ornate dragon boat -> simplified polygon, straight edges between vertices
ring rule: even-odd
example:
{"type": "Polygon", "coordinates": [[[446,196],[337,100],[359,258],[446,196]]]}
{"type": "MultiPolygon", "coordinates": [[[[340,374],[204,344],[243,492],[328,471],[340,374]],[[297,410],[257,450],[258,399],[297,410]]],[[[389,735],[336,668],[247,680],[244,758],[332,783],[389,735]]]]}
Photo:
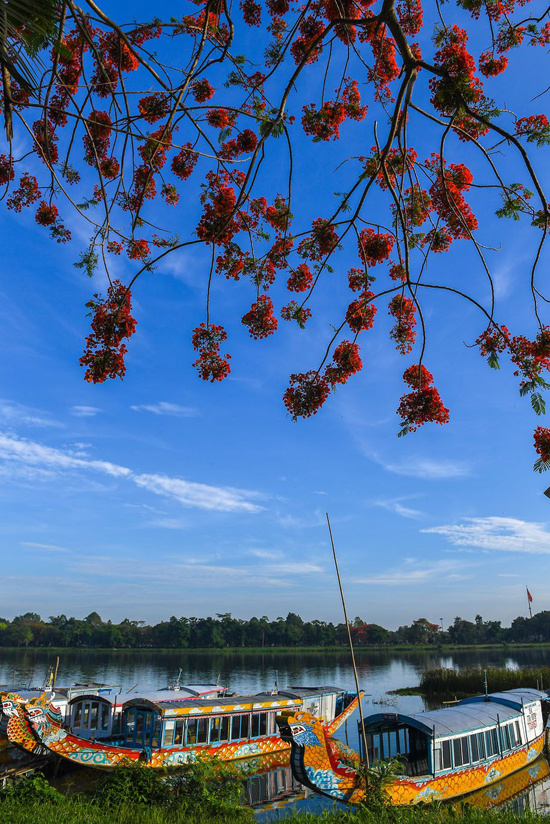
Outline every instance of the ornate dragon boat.
{"type": "Polygon", "coordinates": [[[366,762],[364,755],[366,745],[369,765],[391,760],[400,763],[402,772],[390,780],[385,789],[392,804],[412,804],[429,801],[453,799],[482,789],[535,762],[543,751],[545,727],[542,707],[548,696],[543,692],[533,689],[517,689],[464,699],[452,707],[409,715],[398,713],[377,713],[364,718],[364,736],[360,735],[361,753],[342,754],[341,746],[334,741],[331,730],[318,718],[307,712],[283,712],[276,718],[282,738],[291,743],[291,767],[297,780],[316,792],[342,802],[360,804],[366,800],[368,792],[365,770],[360,767],[366,762]]]}
{"type": "Polygon", "coordinates": [[[214,756],[224,761],[239,759],[290,749],[290,743],[283,740],[276,729],[275,716],[284,709],[295,711],[305,709],[325,717],[329,732],[334,733],[358,705],[358,696],[336,687],[293,687],[289,689],[244,696],[228,696],[205,699],[184,697],[173,700],[133,697],[123,704],[121,715],[121,736],[98,741],[77,736],[64,728],[62,715],[52,702],[38,700],[23,706],[16,725],[7,728],[8,735],[17,734],[17,744],[35,752],[43,748],[79,764],[104,769],[139,761],[152,768],[176,767],[198,757],[214,756]]]}

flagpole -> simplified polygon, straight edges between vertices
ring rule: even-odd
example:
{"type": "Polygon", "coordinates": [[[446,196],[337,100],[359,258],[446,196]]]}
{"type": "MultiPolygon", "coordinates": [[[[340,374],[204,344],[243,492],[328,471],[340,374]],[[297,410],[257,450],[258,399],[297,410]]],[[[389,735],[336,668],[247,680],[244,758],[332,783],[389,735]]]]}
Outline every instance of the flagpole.
{"type": "Polygon", "coordinates": [[[532,618],[532,609],[531,607],[532,597],[527,586],[526,585],[527,601],[528,601],[529,617],[532,618]]]}

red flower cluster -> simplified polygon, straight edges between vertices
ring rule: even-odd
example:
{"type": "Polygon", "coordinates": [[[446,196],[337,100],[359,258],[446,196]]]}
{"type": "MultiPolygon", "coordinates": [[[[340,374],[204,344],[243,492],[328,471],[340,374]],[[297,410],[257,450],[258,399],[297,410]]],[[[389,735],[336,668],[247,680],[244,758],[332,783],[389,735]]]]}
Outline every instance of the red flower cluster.
{"type": "Polygon", "coordinates": [[[261,6],[253,0],[240,0],[240,7],[243,13],[243,18],[246,23],[251,26],[260,26],[261,22],[261,6]]]}
{"type": "Polygon", "coordinates": [[[209,125],[215,128],[222,129],[226,128],[231,125],[233,120],[232,113],[224,109],[221,108],[217,109],[212,109],[207,111],[206,118],[209,125]]]}
{"type": "Polygon", "coordinates": [[[228,185],[229,177],[227,173],[217,174],[213,172],[208,172],[206,177],[209,185],[208,189],[201,195],[201,201],[204,205],[204,211],[196,230],[199,239],[219,245],[229,242],[238,231],[242,228],[239,216],[233,214],[237,202],[237,198],[234,189],[228,185]]]}
{"type": "Polygon", "coordinates": [[[315,41],[322,35],[325,30],[324,22],[310,15],[301,19],[299,26],[300,36],[293,41],[290,50],[296,64],[299,65],[303,60],[306,64],[315,62],[319,57],[322,52],[322,38],[314,45],[315,41]]]}
{"type": "Polygon", "coordinates": [[[432,209],[432,202],[427,192],[421,188],[418,184],[414,184],[413,186],[405,190],[403,194],[403,213],[407,228],[410,230],[414,227],[420,227],[427,219],[432,209]]]}
{"type": "Polygon", "coordinates": [[[19,188],[13,191],[12,196],[7,199],[7,208],[15,210],[20,213],[23,207],[28,207],[39,199],[41,195],[35,176],[24,172],[20,179],[19,188]]]}
{"type": "Polygon", "coordinates": [[[223,273],[227,279],[231,279],[238,281],[243,272],[248,255],[242,251],[237,244],[229,243],[225,246],[224,254],[217,257],[216,262],[216,271],[218,274],[223,273]]]}
{"type": "Polygon", "coordinates": [[[113,31],[106,34],[102,37],[102,46],[105,54],[108,59],[108,64],[114,68],[127,72],[135,71],[139,66],[139,62],[137,58],[118,34],[119,33],[113,31]]]}
{"type": "Polygon", "coordinates": [[[242,317],[242,324],[248,327],[250,336],[254,339],[261,339],[267,337],[276,331],[278,324],[277,320],[273,313],[273,304],[271,298],[265,294],[259,296],[257,302],[253,303],[250,310],[242,317]]]}
{"type": "Polygon", "coordinates": [[[518,119],[515,124],[516,130],[516,135],[527,136],[527,142],[536,142],[539,146],[545,143],[550,143],[550,124],[545,114],[540,114],[518,119]]]}
{"type": "Polygon", "coordinates": [[[446,115],[452,114],[464,104],[474,104],[479,102],[483,96],[482,84],[475,74],[475,61],[467,50],[466,45],[468,38],[466,31],[455,25],[450,29],[446,29],[437,36],[441,47],[435,53],[434,64],[445,73],[443,77],[433,78],[428,82],[432,93],[431,102],[437,110],[446,115]]]}
{"type": "Polygon", "coordinates": [[[454,239],[469,239],[472,233],[478,226],[478,222],[464,198],[462,192],[468,191],[473,180],[473,176],[470,170],[462,164],[450,164],[446,166],[444,161],[440,161],[439,155],[433,153],[430,159],[426,160],[426,166],[436,173],[436,178],[429,191],[434,209],[441,219],[445,221],[448,232],[454,239]]]}
{"type": "Polygon", "coordinates": [[[230,355],[224,355],[223,357],[219,354],[220,344],[227,339],[227,334],[224,328],[218,325],[207,325],[203,323],[193,331],[192,343],[195,350],[199,352],[199,357],[192,365],[198,369],[199,376],[204,380],[215,381],[222,381],[230,372],[230,355]]]}
{"type": "Polygon", "coordinates": [[[54,131],[54,126],[47,120],[41,119],[33,123],[33,127],[34,138],[36,145],[35,149],[41,158],[45,163],[52,164],[58,162],[58,149],[56,145],[58,138],[54,131]]]}
{"type": "Polygon", "coordinates": [[[226,159],[233,159],[240,156],[244,153],[254,151],[257,145],[258,141],[254,132],[249,129],[245,129],[237,138],[229,140],[223,143],[219,152],[219,157],[226,159]]]}
{"type": "Polygon", "coordinates": [[[335,140],[339,138],[339,127],[345,118],[345,106],[343,102],[339,101],[326,101],[318,111],[313,103],[303,107],[302,125],[305,133],[312,136],[316,141],[333,139],[335,140]]]}
{"type": "Polygon", "coordinates": [[[143,239],[131,239],[127,245],[127,254],[130,259],[144,261],[150,253],[149,245],[147,241],[143,239]]]}
{"type": "Polygon", "coordinates": [[[140,114],[146,122],[152,124],[165,117],[169,114],[172,102],[170,98],[165,93],[159,92],[150,96],[139,99],[138,108],[140,114]]]}
{"type": "Polygon", "coordinates": [[[333,354],[333,362],[326,367],[323,378],[332,388],[339,383],[344,384],[354,374],[358,372],[362,369],[362,361],[359,355],[359,349],[358,344],[343,340],[336,348],[333,354]]]}
{"type": "Polygon", "coordinates": [[[346,117],[358,121],[362,121],[365,117],[368,109],[368,105],[361,106],[361,98],[358,86],[358,81],[348,77],[344,82],[344,87],[342,97],[344,104],[346,117]]]}
{"type": "Polygon", "coordinates": [[[534,443],[536,452],[540,456],[540,460],[536,462],[534,468],[542,471],[545,467],[542,465],[550,463],[550,429],[543,427],[537,427],[534,433],[534,443]]]}
{"type": "Polygon", "coordinates": [[[88,382],[99,383],[104,382],[107,378],[124,377],[125,371],[124,356],[127,350],[123,341],[135,333],[136,322],[131,313],[131,293],[118,279],[108,287],[107,298],[102,298],[97,294],[85,305],[93,312],[92,333],[86,338],[86,349],[79,362],[86,367],[85,378],[88,382]]]}
{"type": "Polygon", "coordinates": [[[505,70],[508,64],[508,58],[504,55],[498,58],[490,51],[486,51],[481,54],[479,58],[479,69],[482,74],[487,77],[500,75],[505,70]]]}
{"type": "Polygon", "coordinates": [[[396,50],[395,41],[388,36],[386,24],[382,24],[377,20],[373,20],[372,24],[361,30],[358,38],[363,42],[370,42],[373,55],[375,59],[374,65],[369,69],[367,75],[368,79],[375,87],[374,100],[379,101],[388,101],[392,99],[388,85],[400,75],[400,69],[396,61],[396,50]]]}
{"type": "Polygon", "coordinates": [[[397,5],[396,10],[399,21],[405,35],[416,35],[422,27],[423,21],[423,10],[420,0],[401,0],[397,5]]]}
{"type": "Polygon", "coordinates": [[[376,233],[373,228],[362,229],[359,234],[358,245],[359,255],[365,266],[373,266],[387,259],[392,251],[394,243],[394,236],[388,233],[376,233]]]}
{"type": "Polygon", "coordinates": [[[304,263],[302,263],[293,271],[288,279],[287,284],[289,291],[300,292],[306,291],[312,286],[313,280],[313,275],[308,266],[304,263]]]}
{"type": "Polygon", "coordinates": [[[407,277],[406,268],[402,263],[391,264],[388,274],[393,281],[400,282],[405,282],[407,277]]]}
{"type": "Polygon", "coordinates": [[[288,321],[295,320],[298,324],[300,328],[304,328],[306,322],[311,316],[311,311],[309,308],[298,305],[296,301],[292,300],[285,306],[281,310],[281,316],[283,319],[288,321]]]}
{"type": "Polygon", "coordinates": [[[324,219],[320,218],[313,221],[312,228],[312,235],[302,240],[298,246],[298,253],[301,257],[316,261],[320,261],[335,249],[338,243],[338,237],[333,225],[324,219]]]}
{"type": "Polygon", "coordinates": [[[35,215],[35,220],[39,225],[50,226],[55,223],[58,217],[58,210],[56,206],[51,204],[49,205],[44,201],[42,201],[39,206],[35,215]]]}
{"type": "Polygon", "coordinates": [[[351,268],[348,273],[348,281],[349,287],[353,292],[362,291],[369,288],[372,279],[368,275],[364,269],[355,268],[351,268]]]}
{"type": "Polygon", "coordinates": [[[374,298],[374,293],[366,288],[359,298],[349,304],[347,309],[345,318],[351,330],[357,334],[362,331],[372,328],[377,309],[374,303],[368,303],[374,298]]]}
{"type": "Polygon", "coordinates": [[[90,165],[96,164],[96,158],[100,160],[106,157],[110,142],[110,138],[112,127],[112,122],[110,116],[107,112],[93,110],[89,115],[87,119],[87,133],[83,136],[83,141],[85,149],[85,160],[90,165]]]}
{"type": "Polygon", "coordinates": [[[214,89],[206,78],[204,78],[191,83],[191,90],[194,98],[197,103],[202,103],[212,98],[214,94],[214,89]]]}
{"type": "Polygon", "coordinates": [[[0,185],[7,185],[10,181],[14,179],[13,161],[3,154],[0,154],[0,185]]]}
{"type": "Polygon", "coordinates": [[[401,397],[397,413],[401,418],[401,424],[402,428],[400,434],[404,434],[410,431],[414,431],[421,425],[428,422],[443,424],[449,422],[449,410],[443,405],[438,390],[432,385],[433,377],[425,367],[418,365],[413,365],[406,370],[403,376],[404,380],[413,390],[401,397]]]}
{"type": "Polygon", "coordinates": [[[198,160],[198,153],[193,150],[192,144],[188,142],[183,147],[178,154],[176,154],[172,160],[171,168],[175,175],[182,180],[188,179],[192,173],[195,166],[198,160]]]}
{"type": "Polygon", "coordinates": [[[288,231],[292,217],[286,200],[279,193],[275,198],[273,206],[270,206],[265,209],[265,219],[272,227],[282,231],[288,231]]]}
{"type": "Polygon", "coordinates": [[[290,375],[290,384],[283,396],[283,402],[294,420],[300,417],[309,417],[317,413],[329,395],[330,389],[328,383],[316,372],[312,370],[306,373],[298,373],[290,375]]]}
{"type": "Polygon", "coordinates": [[[397,350],[402,354],[407,354],[412,350],[416,337],[415,326],[416,328],[416,308],[413,300],[399,293],[392,297],[389,304],[389,314],[397,319],[390,332],[390,336],[396,343],[397,350]]]}

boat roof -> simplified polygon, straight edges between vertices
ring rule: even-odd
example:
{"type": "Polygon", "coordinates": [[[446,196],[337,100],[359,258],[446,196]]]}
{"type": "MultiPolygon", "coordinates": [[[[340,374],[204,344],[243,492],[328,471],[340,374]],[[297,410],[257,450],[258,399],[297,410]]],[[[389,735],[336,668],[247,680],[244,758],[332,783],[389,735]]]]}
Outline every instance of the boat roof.
{"type": "Polygon", "coordinates": [[[464,699],[459,702],[460,705],[484,702],[493,702],[513,707],[520,710],[526,704],[535,703],[544,700],[548,700],[548,693],[532,688],[518,688],[511,690],[491,693],[486,696],[482,695],[464,699]]]}
{"type": "Polygon", "coordinates": [[[443,738],[462,733],[467,733],[494,726],[499,722],[503,722],[520,717],[522,713],[522,697],[530,696],[524,703],[543,700],[548,697],[545,693],[535,690],[513,690],[505,692],[479,696],[459,702],[455,706],[408,715],[401,713],[376,713],[365,718],[365,728],[368,733],[377,733],[407,726],[415,728],[436,738],[443,738]]]}
{"type": "Polygon", "coordinates": [[[218,685],[185,685],[178,688],[168,688],[143,692],[134,691],[130,692],[123,692],[119,689],[111,694],[101,691],[99,695],[94,692],[88,693],[82,693],[72,698],[70,704],[87,699],[101,700],[115,706],[121,706],[131,700],[144,700],[156,703],[171,703],[189,699],[194,701],[201,695],[210,696],[210,700],[217,700],[217,693],[226,689],[218,685]]]}
{"type": "Polygon", "coordinates": [[[245,712],[275,709],[299,705],[304,698],[318,696],[324,694],[342,693],[342,688],[324,687],[320,688],[302,687],[269,692],[263,692],[252,695],[241,695],[225,696],[218,698],[197,699],[185,698],[167,701],[157,696],[150,696],[146,698],[141,696],[127,700],[124,704],[124,710],[133,706],[143,706],[154,709],[163,716],[180,716],[237,712],[245,712]]]}

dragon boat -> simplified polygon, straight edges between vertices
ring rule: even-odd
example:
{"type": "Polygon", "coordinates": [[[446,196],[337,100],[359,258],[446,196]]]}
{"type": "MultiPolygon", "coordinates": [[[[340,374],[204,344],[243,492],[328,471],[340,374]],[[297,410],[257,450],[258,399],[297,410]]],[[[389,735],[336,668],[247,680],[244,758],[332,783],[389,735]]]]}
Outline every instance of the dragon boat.
{"type": "MultiPolygon", "coordinates": [[[[69,687],[41,690],[10,690],[0,689],[0,740],[32,753],[43,755],[46,751],[31,732],[25,716],[25,707],[31,716],[45,706],[51,706],[50,713],[66,729],[83,739],[101,740],[120,733],[122,710],[125,702],[139,694],[134,691],[122,693],[122,687],[100,684],[77,684],[69,687]]],[[[166,703],[185,698],[191,700],[223,697],[228,689],[217,684],[191,684],[179,685],[179,679],[176,684],[146,695],[151,701],[161,700],[166,703]]]]}
{"type": "MultiPolygon", "coordinates": [[[[228,761],[290,749],[290,743],[282,739],[276,727],[275,715],[285,709],[296,712],[302,709],[324,716],[331,735],[347,719],[358,705],[359,697],[337,687],[292,687],[288,689],[250,695],[239,695],[202,699],[180,698],[168,701],[134,696],[123,704],[121,715],[121,735],[100,741],[82,738],[64,728],[61,714],[54,704],[45,700],[22,706],[26,734],[26,746],[34,752],[46,749],[74,763],[101,769],[107,769],[133,762],[140,762],[152,768],[167,768],[176,767],[196,758],[212,756],[228,761]]],[[[17,728],[18,742],[21,747],[21,723],[17,728]]]]}
{"type": "Polygon", "coordinates": [[[309,712],[283,712],[276,718],[282,738],[291,743],[291,766],[295,779],[316,792],[342,802],[358,805],[368,799],[365,746],[370,766],[393,760],[400,766],[397,775],[389,780],[385,788],[389,801],[397,805],[458,798],[502,781],[505,777],[534,763],[543,751],[545,737],[546,693],[533,689],[516,689],[464,699],[451,707],[409,715],[390,712],[373,714],[364,718],[364,734],[360,731],[360,753],[344,754],[333,738],[331,730],[309,712]]]}

